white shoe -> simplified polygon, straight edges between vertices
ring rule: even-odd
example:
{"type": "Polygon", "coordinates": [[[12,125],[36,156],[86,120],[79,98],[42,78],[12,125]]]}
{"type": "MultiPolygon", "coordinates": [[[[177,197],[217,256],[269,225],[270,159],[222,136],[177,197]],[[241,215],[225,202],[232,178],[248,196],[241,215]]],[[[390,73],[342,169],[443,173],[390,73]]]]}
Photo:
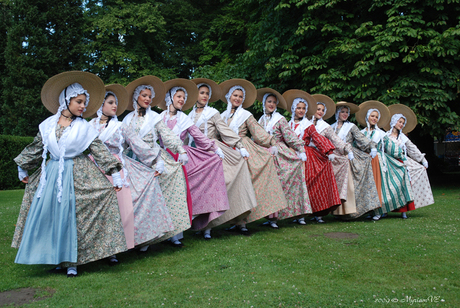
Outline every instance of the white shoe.
{"type": "Polygon", "coordinates": [[[381,215],[376,215],[371,218],[375,221],[377,221],[381,219],[381,215]]]}
{"type": "Polygon", "coordinates": [[[149,246],[150,245],[147,245],[142,247],[138,250],[141,252],[146,252],[148,250],[149,246]]]}
{"type": "Polygon", "coordinates": [[[297,220],[297,223],[301,225],[306,225],[305,218],[301,218],[297,220]]]}
{"type": "Polygon", "coordinates": [[[279,228],[275,221],[270,221],[270,227],[274,229],[279,229],[279,228]]]}
{"type": "Polygon", "coordinates": [[[408,218],[406,212],[403,212],[401,216],[403,220],[404,219],[407,219],[408,218]]]}
{"type": "Polygon", "coordinates": [[[315,220],[319,223],[323,223],[326,221],[322,220],[322,216],[315,216],[315,220]]]}
{"type": "Polygon", "coordinates": [[[208,240],[212,238],[211,235],[211,229],[208,229],[204,231],[204,235],[203,236],[205,240],[208,240]]]}

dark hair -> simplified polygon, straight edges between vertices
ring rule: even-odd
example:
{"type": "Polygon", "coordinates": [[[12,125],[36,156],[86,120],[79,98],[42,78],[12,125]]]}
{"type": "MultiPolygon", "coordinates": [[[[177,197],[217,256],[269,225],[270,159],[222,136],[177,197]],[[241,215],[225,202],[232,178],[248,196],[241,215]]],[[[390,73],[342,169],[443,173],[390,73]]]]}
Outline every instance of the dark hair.
{"type": "Polygon", "coordinates": [[[273,97],[277,100],[278,100],[277,96],[275,94],[271,93],[265,98],[267,99],[272,96],[273,97]]]}

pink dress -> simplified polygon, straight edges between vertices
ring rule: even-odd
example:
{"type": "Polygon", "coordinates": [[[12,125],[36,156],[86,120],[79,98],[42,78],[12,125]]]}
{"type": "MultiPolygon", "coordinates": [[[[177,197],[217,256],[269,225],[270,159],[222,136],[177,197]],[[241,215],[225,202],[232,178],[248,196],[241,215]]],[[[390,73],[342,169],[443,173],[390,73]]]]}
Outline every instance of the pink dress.
{"type": "MultiPolygon", "coordinates": [[[[213,141],[206,137],[194,124],[180,132],[180,138],[183,142],[189,134],[193,137],[196,148],[184,145],[183,147],[186,151],[189,159],[188,163],[184,166],[187,177],[191,195],[193,220],[191,229],[198,230],[206,228],[209,223],[223,214],[229,208],[229,204],[226,187],[222,160],[214,152],[218,148],[213,141]]],[[[175,127],[177,122],[177,118],[170,119],[166,124],[172,130],[176,132],[175,127]]],[[[178,155],[173,156],[177,161],[178,155]]],[[[164,121],[164,112],[162,116],[164,121]]]]}

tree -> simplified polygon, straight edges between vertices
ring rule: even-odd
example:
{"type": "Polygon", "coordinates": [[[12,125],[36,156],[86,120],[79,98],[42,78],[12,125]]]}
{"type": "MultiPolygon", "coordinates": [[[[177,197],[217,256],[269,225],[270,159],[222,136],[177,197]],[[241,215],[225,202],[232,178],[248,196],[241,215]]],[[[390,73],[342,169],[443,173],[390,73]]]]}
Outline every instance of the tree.
{"type": "Polygon", "coordinates": [[[81,69],[85,63],[82,26],[84,22],[82,12],[81,1],[58,0],[54,1],[34,0],[10,1],[11,26],[7,29],[7,39],[4,53],[5,59],[5,76],[2,81],[3,85],[0,127],[2,134],[29,136],[35,135],[38,130],[38,124],[51,114],[42,105],[40,101],[40,92],[43,85],[49,77],[64,71],[81,69]]]}
{"type": "Polygon", "coordinates": [[[337,101],[344,100],[357,103],[372,99],[381,101],[388,105],[399,103],[408,104],[416,113],[424,135],[442,136],[448,127],[458,128],[460,110],[458,100],[460,69],[460,44],[459,1],[400,1],[396,2],[356,0],[352,5],[346,1],[285,0],[281,1],[260,1],[260,19],[249,28],[248,49],[243,55],[244,64],[255,84],[276,85],[279,92],[296,87],[310,92],[327,94],[337,101]]]}

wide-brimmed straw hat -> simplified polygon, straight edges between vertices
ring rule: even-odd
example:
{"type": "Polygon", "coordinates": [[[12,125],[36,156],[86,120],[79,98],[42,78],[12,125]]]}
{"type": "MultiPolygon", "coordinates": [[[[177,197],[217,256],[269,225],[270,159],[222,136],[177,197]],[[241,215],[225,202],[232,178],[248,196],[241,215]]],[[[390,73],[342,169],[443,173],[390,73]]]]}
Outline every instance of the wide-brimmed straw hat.
{"type": "Polygon", "coordinates": [[[357,121],[361,126],[365,127],[367,126],[366,121],[366,116],[369,109],[378,109],[380,113],[380,118],[378,122],[377,123],[378,127],[382,128],[389,124],[390,120],[390,112],[387,106],[382,103],[382,102],[374,100],[370,100],[362,103],[359,106],[360,110],[357,112],[355,116],[357,121]]]}
{"type": "Polygon", "coordinates": [[[390,112],[390,122],[383,128],[387,131],[390,130],[391,118],[394,114],[402,114],[406,117],[407,121],[405,124],[405,126],[402,130],[403,134],[407,134],[410,132],[416,127],[417,123],[417,117],[413,110],[409,107],[405,105],[401,104],[393,104],[395,105],[390,105],[388,108],[390,112]]]}
{"type": "Polygon", "coordinates": [[[164,99],[165,95],[165,88],[163,83],[157,76],[148,75],[139,78],[133,81],[126,86],[126,90],[128,94],[128,105],[126,110],[134,110],[133,105],[133,97],[135,89],[139,86],[144,85],[149,85],[154,89],[155,95],[152,99],[150,106],[155,106],[160,103],[164,99]]]}
{"type": "Polygon", "coordinates": [[[252,83],[247,80],[243,79],[232,79],[224,81],[220,84],[219,85],[222,91],[222,95],[221,100],[226,103],[227,103],[227,98],[226,100],[225,96],[232,87],[237,85],[243,87],[246,93],[245,98],[242,104],[243,108],[247,108],[251,106],[254,102],[257,96],[257,92],[255,87],[252,83]]]}
{"type": "Polygon", "coordinates": [[[343,101],[341,101],[336,103],[336,112],[339,108],[347,106],[350,110],[350,114],[358,113],[357,112],[361,109],[356,104],[343,101]]]}
{"type": "MultiPolygon", "coordinates": [[[[169,80],[164,83],[165,89],[167,92],[174,87],[180,87],[184,88],[187,92],[187,100],[182,108],[183,111],[190,109],[196,102],[198,95],[198,91],[197,87],[195,83],[188,79],[180,78],[169,80]]],[[[165,94],[162,101],[157,106],[163,110],[166,110],[166,104],[165,97],[166,93],[165,94]]]]}
{"type": "Polygon", "coordinates": [[[265,94],[270,93],[274,95],[275,95],[278,100],[279,103],[278,103],[277,107],[284,109],[288,108],[287,107],[286,101],[284,97],[277,91],[273,89],[269,88],[259,88],[261,89],[257,89],[257,100],[263,103],[263,98],[265,94]]]}
{"type": "Polygon", "coordinates": [[[104,83],[99,77],[89,72],[77,71],[68,71],[55,75],[46,81],[41,92],[41,99],[43,104],[51,113],[55,114],[58,110],[60,105],[59,102],[59,95],[66,87],[74,83],[78,83],[89,93],[89,102],[85,112],[82,115],[83,118],[87,117],[97,112],[104,99],[105,93],[104,83]]]}
{"type": "MultiPolygon", "coordinates": [[[[316,101],[318,105],[318,103],[322,103],[326,105],[326,112],[322,118],[323,120],[327,120],[328,119],[334,115],[336,111],[336,107],[334,102],[329,96],[322,94],[314,94],[313,97],[316,101]]],[[[313,113],[311,112],[307,113],[307,116],[313,116],[316,112],[316,107],[313,113]]]]}
{"type": "Polygon", "coordinates": [[[291,113],[291,109],[293,102],[296,98],[300,98],[304,100],[308,103],[308,109],[306,115],[307,117],[308,112],[312,110],[316,111],[316,102],[314,98],[308,93],[302,90],[294,89],[290,89],[283,93],[282,95],[284,98],[286,102],[286,110],[291,113]]]}
{"type": "MultiPolygon", "coordinates": [[[[211,86],[211,96],[209,99],[209,103],[212,103],[221,99],[222,95],[222,91],[220,87],[215,81],[205,78],[196,78],[191,80],[193,82],[197,85],[202,83],[207,84],[210,88],[211,86]]],[[[196,102],[198,98],[198,94],[196,99],[195,102],[196,102]]]]}

